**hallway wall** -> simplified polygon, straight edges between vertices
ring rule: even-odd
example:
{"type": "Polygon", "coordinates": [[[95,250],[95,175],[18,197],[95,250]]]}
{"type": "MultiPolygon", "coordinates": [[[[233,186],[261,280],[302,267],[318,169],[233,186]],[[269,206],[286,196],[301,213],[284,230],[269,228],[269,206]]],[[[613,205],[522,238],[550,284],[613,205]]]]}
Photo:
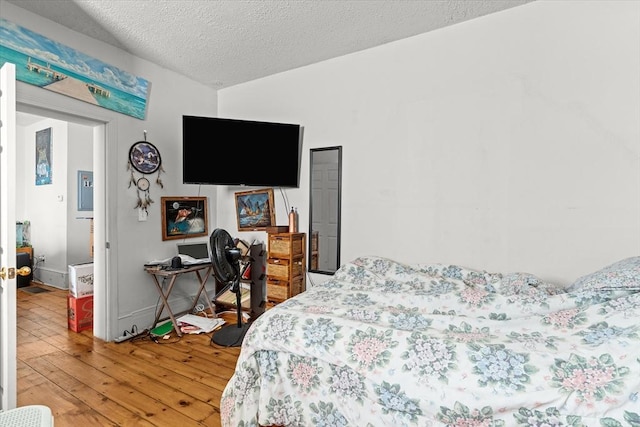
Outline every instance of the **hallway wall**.
{"type": "Polygon", "coordinates": [[[31,244],[34,249],[34,258],[45,255],[45,263],[35,263],[34,279],[58,288],[68,289],[68,264],[92,261],[89,255],[89,221],[80,217],[92,216],[92,212],[77,212],[76,170],[80,168],[84,170],[92,170],[92,131],[89,127],[67,122],[43,117],[41,121],[27,126],[17,126],[17,158],[16,221],[30,221],[31,244]],[[51,152],[52,183],[45,185],[36,185],[36,143],[36,132],[51,127],[52,154],[51,152]]]}

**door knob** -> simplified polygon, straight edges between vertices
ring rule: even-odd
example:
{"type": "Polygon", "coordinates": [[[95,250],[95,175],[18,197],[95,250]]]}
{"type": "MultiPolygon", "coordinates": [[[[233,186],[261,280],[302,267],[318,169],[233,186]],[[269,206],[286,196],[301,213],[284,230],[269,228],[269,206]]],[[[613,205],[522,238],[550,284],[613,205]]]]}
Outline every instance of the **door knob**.
{"type": "Polygon", "coordinates": [[[3,267],[0,269],[0,279],[4,280],[7,279],[14,279],[17,274],[21,276],[28,276],[31,272],[31,268],[27,266],[24,266],[16,270],[14,267],[9,268],[3,267]]]}
{"type": "Polygon", "coordinates": [[[16,270],[16,274],[22,276],[28,276],[31,272],[31,268],[28,266],[24,266],[16,270]]]}

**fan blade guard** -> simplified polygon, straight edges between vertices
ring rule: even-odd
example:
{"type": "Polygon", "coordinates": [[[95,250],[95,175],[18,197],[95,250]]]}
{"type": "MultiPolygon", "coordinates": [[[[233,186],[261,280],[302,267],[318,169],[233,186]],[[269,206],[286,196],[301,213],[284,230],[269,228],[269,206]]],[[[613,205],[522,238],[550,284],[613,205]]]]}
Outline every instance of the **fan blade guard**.
{"type": "Polygon", "coordinates": [[[210,237],[210,243],[211,259],[215,276],[220,282],[227,283],[234,281],[238,272],[238,266],[234,265],[229,259],[227,252],[231,249],[235,249],[235,245],[233,239],[226,230],[218,228],[214,230],[210,237]]]}

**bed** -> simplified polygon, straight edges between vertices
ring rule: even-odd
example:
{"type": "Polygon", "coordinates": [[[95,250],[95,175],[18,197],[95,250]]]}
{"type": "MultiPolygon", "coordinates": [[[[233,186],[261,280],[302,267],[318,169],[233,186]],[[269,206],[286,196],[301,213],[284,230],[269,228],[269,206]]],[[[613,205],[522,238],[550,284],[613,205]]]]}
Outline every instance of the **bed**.
{"type": "Polygon", "coordinates": [[[331,279],[265,312],[253,323],[244,340],[235,372],[223,392],[220,409],[223,426],[521,426],[640,426],[640,256],[624,259],[580,278],[565,289],[527,273],[495,274],[454,265],[434,264],[407,265],[380,257],[360,257],[342,266],[331,279]]]}

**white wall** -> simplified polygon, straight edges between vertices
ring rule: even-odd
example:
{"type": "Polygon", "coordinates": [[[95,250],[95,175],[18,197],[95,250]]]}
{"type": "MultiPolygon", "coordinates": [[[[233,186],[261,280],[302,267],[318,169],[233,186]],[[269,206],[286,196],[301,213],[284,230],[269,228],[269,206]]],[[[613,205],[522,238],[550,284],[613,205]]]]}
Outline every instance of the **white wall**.
{"type": "MultiPolygon", "coordinates": [[[[105,110],[95,106],[57,94],[49,93],[43,96],[48,100],[59,99],[60,104],[75,112],[84,112],[92,117],[108,117],[109,125],[113,132],[107,139],[115,142],[116,147],[108,146],[106,156],[115,156],[117,163],[107,170],[107,196],[115,214],[106,219],[110,247],[108,253],[113,273],[109,278],[109,288],[105,295],[112,299],[108,309],[114,311],[115,323],[109,327],[112,339],[135,324],[142,330],[152,322],[159,297],[149,275],[141,268],[147,260],[168,257],[176,253],[176,241],[162,241],[160,219],[160,197],[165,196],[207,196],[209,201],[209,227],[216,227],[216,188],[182,184],[181,140],[182,136],[181,120],[183,114],[216,116],[217,112],[217,96],[216,91],[164,68],[125,53],[120,50],[77,33],[43,18],[0,0],[0,16],[75,49],[148,80],[151,84],[148,108],[145,121],[105,110]],[[139,222],[137,212],[134,208],[137,199],[135,189],[127,187],[131,176],[126,168],[129,150],[132,144],[143,139],[146,129],[148,141],[153,143],[161,153],[164,172],[160,177],[164,188],[155,183],[156,175],[150,176],[152,204],[147,222],[139,222]]],[[[191,302],[190,296],[198,289],[188,282],[174,293],[176,310],[188,307],[191,302]]],[[[29,92],[24,83],[18,82],[18,94],[29,92]]]]}
{"type": "Polygon", "coordinates": [[[92,127],[70,123],[69,128],[68,160],[66,169],[67,173],[67,192],[65,198],[67,206],[67,264],[74,264],[92,262],[90,247],[90,219],[93,215],[93,211],[78,211],[78,171],[93,171],[93,144],[92,127]]]}
{"type": "MultiPolygon", "coordinates": [[[[290,204],[299,207],[301,231],[308,229],[308,148],[343,145],[342,262],[367,254],[386,256],[404,262],[446,262],[499,272],[526,271],[563,284],[614,261],[640,253],[640,2],[616,1],[538,1],[461,24],[219,91],[219,116],[302,123],[305,137],[300,189],[287,191],[290,204]]],[[[230,229],[236,228],[231,188],[218,192],[218,225],[230,229]]],[[[278,199],[277,223],[287,223],[283,205],[278,199]]]]}

